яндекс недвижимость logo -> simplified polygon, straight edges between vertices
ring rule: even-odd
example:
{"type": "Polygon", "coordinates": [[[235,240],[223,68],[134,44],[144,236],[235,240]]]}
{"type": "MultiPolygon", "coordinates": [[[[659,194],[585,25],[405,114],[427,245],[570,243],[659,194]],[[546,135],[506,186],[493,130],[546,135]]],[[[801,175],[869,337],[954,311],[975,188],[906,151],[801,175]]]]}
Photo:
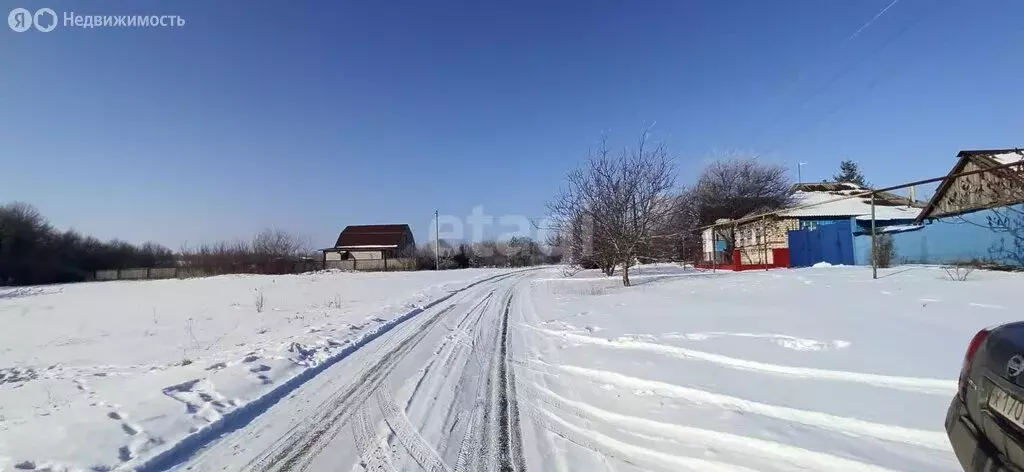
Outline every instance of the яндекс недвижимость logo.
{"type": "MultiPolygon", "coordinates": [[[[77,14],[73,11],[66,11],[62,13],[64,28],[75,27],[85,29],[113,27],[117,28],[154,27],[184,27],[185,19],[178,15],[85,15],[77,14]]],[[[20,33],[28,31],[34,26],[37,31],[44,32],[54,31],[58,24],[58,17],[57,12],[50,8],[41,8],[33,12],[25,8],[15,8],[8,14],[8,23],[11,30],[20,33]]]]}
{"type": "Polygon", "coordinates": [[[8,19],[8,23],[11,29],[16,32],[24,32],[28,30],[33,26],[40,32],[49,32],[56,28],[58,19],[55,10],[48,8],[42,8],[33,13],[24,8],[15,8],[9,14],[8,19]]]}

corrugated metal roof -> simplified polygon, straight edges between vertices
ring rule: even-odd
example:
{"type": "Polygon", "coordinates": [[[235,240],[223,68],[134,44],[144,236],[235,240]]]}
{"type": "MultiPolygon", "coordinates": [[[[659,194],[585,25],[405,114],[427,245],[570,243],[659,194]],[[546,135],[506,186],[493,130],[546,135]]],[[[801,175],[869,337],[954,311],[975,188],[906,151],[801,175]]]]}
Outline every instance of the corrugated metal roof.
{"type": "MultiPolygon", "coordinates": [[[[793,201],[792,206],[800,208],[779,211],[779,216],[796,218],[803,217],[858,217],[858,219],[870,219],[871,211],[871,201],[870,196],[857,196],[838,201],[833,201],[849,195],[869,190],[855,185],[856,189],[850,189],[842,191],[833,191],[811,192],[798,191],[792,194],[793,201]]],[[[893,205],[891,201],[881,199],[876,196],[875,215],[875,220],[915,219],[922,209],[907,205],[893,205]]]]}
{"type": "Polygon", "coordinates": [[[344,229],[339,236],[336,243],[335,247],[371,246],[401,246],[407,233],[411,242],[411,232],[410,227],[406,224],[396,224],[394,225],[359,225],[349,226],[344,229]]]}

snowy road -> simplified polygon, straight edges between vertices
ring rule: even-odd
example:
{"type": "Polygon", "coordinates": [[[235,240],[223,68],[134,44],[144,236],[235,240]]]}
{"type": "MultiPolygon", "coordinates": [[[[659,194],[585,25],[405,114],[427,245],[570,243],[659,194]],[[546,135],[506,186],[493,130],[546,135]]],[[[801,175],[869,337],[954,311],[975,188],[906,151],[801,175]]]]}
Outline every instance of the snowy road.
{"type": "Polygon", "coordinates": [[[286,471],[311,470],[418,470],[439,471],[526,470],[511,352],[514,348],[509,329],[518,292],[537,271],[503,276],[480,283],[415,316],[313,378],[257,418],[189,456],[176,458],[175,469],[286,471]]]}
{"type": "MultiPolygon", "coordinates": [[[[1018,274],[982,273],[974,285],[945,283],[932,268],[906,269],[874,282],[860,268],[723,274],[654,266],[638,269],[634,288],[590,272],[566,279],[556,268],[488,275],[439,298],[268,405],[237,422],[229,418],[216,437],[206,434],[204,444],[181,443],[176,452],[149,463],[141,472],[170,470],[337,471],[658,471],[875,471],[958,470],[941,426],[945,408],[955,391],[960,345],[981,324],[995,323],[1015,316],[1001,307],[1017,303],[1004,286],[1018,286],[1018,274]],[[836,291],[853,292],[863,304],[823,313],[793,302],[793,294],[834,298],[836,291]],[[985,299],[988,311],[967,310],[985,299]],[[914,334],[913,346],[901,341],[914,334]]],[[[184,391],[199,412],[219,397],[184,391]]]]}

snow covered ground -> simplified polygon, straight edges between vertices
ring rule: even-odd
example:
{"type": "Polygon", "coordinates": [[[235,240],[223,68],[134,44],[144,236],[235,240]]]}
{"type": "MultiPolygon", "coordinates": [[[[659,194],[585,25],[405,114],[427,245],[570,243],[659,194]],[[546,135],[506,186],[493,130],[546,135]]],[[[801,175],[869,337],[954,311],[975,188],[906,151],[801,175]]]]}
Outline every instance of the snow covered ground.
{"type": "Polygon", "coordinates": [[[555,268],[516,272],[494,270],[377,274],[313,274],[280,277],[236,276],[180,281],[118,282],[0,290],[0,469],[104,470],[140,467],[144,470],[430,470],[464,472],[480,470],[749,471],[958,470],[942,427],[967,342],[980,327],[1017,319],[1023,275],[977,271],[966,282],[951,282],[939,268],[909,267],[882,270],[877,281],[861,266],[715,273],[665,265],[637,267],[631,289],[589,270],[568,278],[555,268]]]}
{"type": "Polygon", "coordinates": [[[542,470],[959,470],[944,434],[943,423],[967,342],[980,327],[1019,319],[1023,275],[977,271],[966,282],[951,282],[940,268],[906,267],[882,270],[878,280],[871,280],[870,268],[836,267],[734,273],[689,271],[662,267],[640,268],[635,288],[621,288],[618,282],[587,271],[569,279],[536,280],[521,298],[516,367],[524,429],[533,428],[527,450],[542,470]]]}
{"type": "Polygon", "coordinates": [[[404,319],[417,313],[417,307],[448,295],[451,291],[507,270],[467,270],[436,272],[374,273],[330,272],[282,276],[233,275],[202,279],[110,282],[0,289],[0,469],[107,470],[143,461],[217,423],[226,415],[244,413],[246,404],[283,390],[291,379],[313,373],[404,319]]]}

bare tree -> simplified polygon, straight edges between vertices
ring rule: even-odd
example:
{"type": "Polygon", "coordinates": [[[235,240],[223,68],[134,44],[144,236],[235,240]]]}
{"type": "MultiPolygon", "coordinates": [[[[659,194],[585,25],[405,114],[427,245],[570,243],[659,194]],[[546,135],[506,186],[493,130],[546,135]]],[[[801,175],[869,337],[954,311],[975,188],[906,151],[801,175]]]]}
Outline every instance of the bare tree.
{"type": "Polygon", "coordinates": [[[770,211],[784,207],[790,201],[789,192],[791,185],[784,167],[763,163],[754,157],[749,158],[731,158],[715,162],[705,168],[691,192],[690,197],[697,212],[696,217],[700,226],[709,225],[722,218],[735,219],[760,211],[770,211]]]}
{"type": "MultiPolygon", "coordinates": [[[[696,185],[686,195],[692,212],[691,216],[699,227],[710,225],[721,219],[736,219],[756,213],[780,209],[790,204],[791,200],[790,191],[791,185],[784,167],[761,162],[755,156],[746,158],[726,158],[713,163],[705,168],[701,174],[696,185]]],[[[723,235],[727,254],[735,247],[735,236],[731,232],[723,235]]],[[[696,239],[696,231],[692,232],[696,239]]]]}
{"type": "Polygon", "coordinates": [[[221,241],[214,243],[205,243],[193,248],[182,244],[179,258],[181,264],[190,268],[188,273],[200,276],[233,273],[288,273],[295,269],[295,264],[304,257],[310,257],[310,244],[307,238],[278,229],[267,229],[255,235],[251,240],[221,241]]]}
{"type": "Polygon", "coordinates": [[[591,254],[597,262],[612,265],[601,268],[608,274],[617,265],[621,266],[623,285],[630,286],[629,268],[634,265],[639,257],[653,257],[661,240],[673,237],[668,222],[678,210],[679,200],[669,195],[675,184],[674,170],[664,145],[650,145],[648,132],[643,132],[635,149],[625,149],[613,156],[605,140],[590,157],[588,164],[569,173],[565,189],[548,205],[552,218],[562,230],[567,230],[575,244],[579,245],[580,254],[591,254]]]}
{"type": "Polygon", "coordinates": [[[268,228],[262,231],[255,236],[252,241],[252,250],[256,255],[268,258],[291,257],[293,256],[304,255],[309,252],[309,243],[299,236],[279,229],[268,228]]]}

